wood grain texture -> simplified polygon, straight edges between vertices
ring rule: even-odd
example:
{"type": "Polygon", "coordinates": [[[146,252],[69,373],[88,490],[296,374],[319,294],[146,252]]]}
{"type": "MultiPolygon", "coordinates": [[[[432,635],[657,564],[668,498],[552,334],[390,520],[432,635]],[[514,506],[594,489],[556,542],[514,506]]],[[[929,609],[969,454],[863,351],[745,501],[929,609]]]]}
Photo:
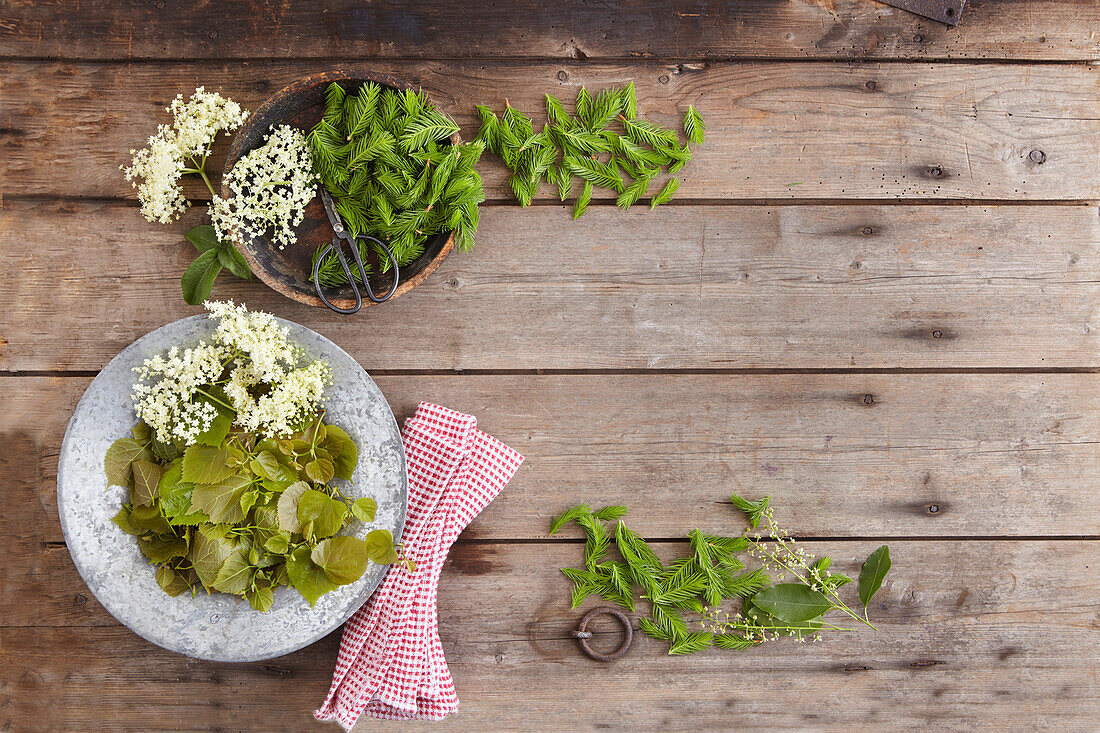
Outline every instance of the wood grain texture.
{"type": "Polygon", "coordinates": [[[59,13],[52,5],[30,0],[8,0],[0,28],[0,55],[75,59],[351,57],[489,58],[544,57],[564,59],[633,58],[861,58],[1100,59],[1100,45],[1093,32],[1100,21],[1100,11],[1092,0],[970,0],[958,28],[951,28],[870,0],[825,0],[714,2],[642,0],[595,4],[578,0],[550,3],[533,2],[487,3],[470,0],[455,3],[335,0],[323,4],[247,2],[207,5],[86,0],[59,13]]]}
{"type": "MultiPolygon", "coordinates": [[[[575,223],[564,207],[486,207],[476,250],[455,254],[411,295],[350,318],[293,303],[261,285],[220,276],[213,296],[235,298],[314,328],[338,342],[368,369],[667,369],[967,367],[1100,367],[1095,331],[1100,289],[1100,220],[1094,207],[816,206],[787,207],[673,206],[624,212],[600,206],[575,223]]],[[[197,210],[173,227],[146,223],[132,206],[108,203],[9,201],[0,223],[0,268],[10,279],[0,294],[0,370],[97,370],[134,339],[165,323],[199,311],[183,303],[178,279],[196,253],[181,234],[201,219],[197,210]]]]}
{"type": "MultiPolygon", "coordinates": [[[[1100,591],[1095,571],[1096,541],[940,542],[891,542],[894,567],[870,612],[880,631],[863,630],[829,636],[815,645],[780,640],[746,652],[707,651],[687,658],[666,656],[662,644],[639,635],[628,656],[609,667],[582,657],[568,634],[584,610],[568,611],[568,583],[556,569],[581,561],[580,545],[464,545],[456,548],[444,571],[440,589],[441,635],[462,704],[459,715],[441,724],[391,726],[400,730],[743,730],[931,728],[936,730],[1035,729],[1087,730],[1100,714],[1100,642],[1094,610],[1100,591]]],[[[31,720],[39,730],[157,730],[238,729],[274,731],[332,730],[309,717],[328,689],[338,641],[337,633],[302,651],[266,662],[233,665],[196,661],[159,650],[115,623],[87,592],[61,547],[43,564],[41,552],[5,562],[4,578],[47,572],[55,598],[28,605],[7,593],[0,595],[0,660],[6,672],[0,691],[0,724],[20,731],[31,720]]],[[[807,543],[809,551],[832,556],[841,572],[854,573],[875,542],[807,543]]],[[[684,544],[657,546],[667,558],[683,552],[684,544]]],[[[357,730],[378,727],[367,720],[357,730]]]]}
{"type": "MultiPolygon", "coordinates": [[[[1100,375],[799,375],[617,375],[555,376],[513,375],[384,376],[376,379],[400,421],[412,414],[419,399],[433,401],[478,416],[482,428],[524,453],[528,460],[509,486],[463,535],[466,540],[546,539],[551,518],[574,503],[632,506],[631,525],[651,537],[679,538],[695,527],[719,533],[739,531],[743,519],[724,502],[733,491],[752,497],[769,495],[787,531],[805,537],[1100,535],[1100,495],[1095,490],[1095,477],[1100,471],[1100,375]]],[[[34,523],[11,525],[11,532],[27,545],[62,541],[55,512],[56,463],[66,423],[89,380],[85,378],[6,378],[0,379],[0,401],[6,412],[0,433],[21,446],[3,484],[20,486],[17,517],[35,517],[34,523]]]]}
{"type": "MultiPolygon", "coordinates": [[[[683,172],[678,198],[685,199],[895,199],[1100,200],[1100,170],[1092,163],[1100,157],[1100,66],[1071,66],[923,64],[707,63],[691,66],[655,63],[575,63],[373,62],[364,66],[420,85],[462,125],[465,139],[476,134],[472,105],[482,102],[503,110],[505,100],[538,116],[547,91],[571,99],[581,84],[595,89],[636,80],[642,114],[678,129],[688,105],[695,105],[707,120],[707,143],[683,172]]],[[[3,62],[0,69],[0,187],[5,195],[134,197],[118,169],[166,117],[163,109],[177,93],[189,94],[202,83],[252,108],[287,83],[322,69],[316,62],[115,64],[3,62]]],[[[490,198],[511,199],[503,165],[489,156],[481,167],[490,198]]],[[[558,200],[547,185],[539,197],[558,200]]],[[[201,196],[201,181],[188,190],[201,196]]]]}

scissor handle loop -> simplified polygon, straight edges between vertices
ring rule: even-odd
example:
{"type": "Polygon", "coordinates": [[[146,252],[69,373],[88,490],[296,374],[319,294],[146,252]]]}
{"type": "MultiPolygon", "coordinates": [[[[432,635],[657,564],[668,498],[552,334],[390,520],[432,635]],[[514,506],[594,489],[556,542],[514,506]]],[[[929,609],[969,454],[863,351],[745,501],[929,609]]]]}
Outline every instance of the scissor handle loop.
{"type": "MultiPolygon", "coordinates": [[[[336,312],[343,314],[354,314],[362,308],[362,296],[340,244],[341,237],[337,235],[318,255],[313,265],[313,280],[316,293],[324,305],[336,312]],[[319,268],[322,261],[334,249],[338,260],[354,294],[355,306],[351,308],[341,308],[328,300],[319,281],[319,268]]],[[[398,263],[391,249],[382,241],[374,237],[366,235],[357,235],[353,240],[350,236],[346,239],[349,243],[353,258],[361,276],[361,281],[366,289],[367,296],[373,303],[382,303],[392,297],[396,291],[400,276],[398,263]],[[393,273],[393,283],[385,294],[379,297],[374,293],[366,273],[365,267],[359,252],[358,239],[370,241],[381,247],[389,259],[393,273]]]]}

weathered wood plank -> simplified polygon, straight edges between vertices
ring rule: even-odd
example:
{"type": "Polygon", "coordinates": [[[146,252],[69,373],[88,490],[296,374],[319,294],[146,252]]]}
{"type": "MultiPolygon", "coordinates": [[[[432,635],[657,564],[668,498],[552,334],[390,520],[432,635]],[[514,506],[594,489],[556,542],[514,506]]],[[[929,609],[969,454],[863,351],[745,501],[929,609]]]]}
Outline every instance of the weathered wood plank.
{"type": "MultiPolygon", "coordinates": [[[[1100,469],[1100,375],[796,375],[781,376],[709,375],[550,376],[508,375],[382,376],[377,379],[400,421],[411,414],[419,400],[431,400],[478,416],[482,427],[529,457],[507,489],[467,531],[467,539],[545,539],[551,517],[573,503],[632,505],[631,525],[652,537],[681,537],[694,527],[721,533],[740,529],[741,517],[723,503],[732,491],[752,496],[770,495],[785,529],[807,537],[1100,535],[1100,493],[1095,488],[1100,469]]],[[[1,428],[8,450],[9,533],[28,544],[63,541],[55,511],[56,462],[66,423],[89,380],[82,378],[6,378],[0,379],[1,428]]]]}
{"type": "MultiPolygon", "coordinates": [[[[595,88],[636,80],[643,113],[657,121],[678,127],[689,104],[694,104],[708,120],[707,144],[682,174],[681,198],[964,198],[1045,200],[1100,199],[1100,171],[1090,162],[1100,158],[1100,66],[1070,66],[918,64],[714,63],[690,67],[657,63],[615,64],[424,62],[382,62],[368,65],[422,85],[462,124],[467,138],[476,131],[472,105],[485,102],[502,109],[505,100],[534,114],[542,109],[545,91],[572,97],[581,83],[595,88]]],[[[164,118],[163,108],[176,93],[189,93],[200,84],[222,91],[252,109],[276,89],[319,68],[316,63],[205,63],[109,64],[8,62],[0,64],[1,180],[5,195],[133,196],[118,169],[164,118]]],[[[482,166],[490,198],[510,198],[503,165],[490,159],[482,166]]],[[[544,186],[543,198],[555,195],[544,186]]]]}
{"type": "Polygon", "coordinates": [[[664,2],[653,0],[596,4],[575,0],[553,3],[526,2],[492,3],[373,2],[368,5],[347,0],[324,3],[291,3],[278,6],[260,2],[238,2],[218,7],[96,0],[65,8],[32,0],[8,0],[0,28],[0,55],[100,59],[164,58],[373,57],[467,58],[538,57],[581,59],[641,57],[692,58],[959,58],[1100,59],[1095,30],[1100,22],[1097,5],[1087,0],[970,1],[960,26],[954,29],[868,0],[812,0],[778,3],[761,0],[733,3],[664,2]]]}
{"type": "MultiPolygon", "coordinates": [[[[441,636],[463,705],[459,715],[431,730],[630,729],[689,730],[911,728],[926,726],[939,730],[1045,729],[1086,730],[1100,716],[1100,638],[1095,629],[1095,604],[1100,598],[1095,565],[1096,541],[932,541],[891,543],[894,569],[870,612],[879,629],[834,634],[815,645],[781,640],[747,652],[710,651],[687,658],[667,657],[661,644],[639,635],[628,656],[608,667],[582,657],[568,633],[583,611],[568,611],[568,583],[556,569],[580,561],[578,545],[465,545],[457,548],[444,573],[440,590],[441,636]]],[[[91,597],[80,607],[72,600],[85,589],[71,566],[48,571],[69,608],[56,615],[53,598],[30,603],[0,593],[0,660],[6,670],[0,721],[18,730],[28,725],[49,730],[256,729],[276,731],[331,730],[308,717],[327,689],[338,643],[337,633],[303,651],[267,662],[236,665],[199,662],[161,651],[116,624],[91,597]]],[[[809,551],[832,555],[841,571],[853,574],[874,543],[808,543],[809,551]]],[[[8,575],[26,559],[10,557],[3,572],[8,575]]],[[[665,553],[682,552],[680,544],[659,547],[665,553]]]]}
{"type": "MultiPolygon", "coordinates": [[[[1035,367],[1098,367],[1095,327],[1100,291],[1100,221],[1094,207],[828,206],[768,207],[692,206],[630,211],[601,206],[576,223],[559,207],[486,207],[476,250],[452,255],[436,273],[409,295],[350,318],[292,303],[257,282],[247,283],[222,275],[213,295],[246,301],[321,331],[347,349],[368,369],[419,369],[1035,367]]],[[[132,340],[167,322],[198,311],[182,302],[178,279],[196,253],[180,234],[200,219],[199,211],[173,227],[149,224],[125,204],[9,201],[0,223],[0,267],[9,282],[0,292],[0,369],[9,370],[97,370],[132,340]]]]}

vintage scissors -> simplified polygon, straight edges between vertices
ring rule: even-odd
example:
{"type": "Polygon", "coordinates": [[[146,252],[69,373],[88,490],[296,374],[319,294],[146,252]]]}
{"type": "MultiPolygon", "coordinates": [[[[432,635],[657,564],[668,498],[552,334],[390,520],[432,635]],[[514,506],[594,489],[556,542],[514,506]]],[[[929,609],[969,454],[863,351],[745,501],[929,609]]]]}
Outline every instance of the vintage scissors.
{"type": "Polygon", "coordinates": [[[333,241],[323,249],[316,258],[313,267],[313,280],[318,297],[329,309],[342,314],[354,314],[362,308],[362,296],[348,263],[342,248],[342,240],[348,244],[368,297],[373,303],[381,303],[389,299],[395,293],[399,280],[399,270],[397,261],[389,247],[379,239],[364,234],[353,235],[346,229],[330,195],[323,186],[319,186],[321,197],[327,214],[334,231],[333,241]],[[341,308],[329,301],[324,294],[319,279],[319,268],[322,261],[334,249],[338,260],[351,286],[356,302],[354,308],[341,308]],[[375,295],[369,282],[359,249],[359,239],[372,242],[380,247],[388,256],[393,272],[393,284],[388,291],[380,297],[375,295]]]}

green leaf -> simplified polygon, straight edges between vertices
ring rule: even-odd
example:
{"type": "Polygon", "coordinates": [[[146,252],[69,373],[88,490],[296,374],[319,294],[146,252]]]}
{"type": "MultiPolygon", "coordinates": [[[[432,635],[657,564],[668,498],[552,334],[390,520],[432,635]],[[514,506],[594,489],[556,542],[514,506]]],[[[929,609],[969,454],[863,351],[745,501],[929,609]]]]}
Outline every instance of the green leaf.
{"type": "Polygon", "coordinates": [[[335,470],[334,465],[332,461],[324,458],[318,458],[306,464],[304,469],[307,476],[316,483],[325,484],[333,478],[335,470]]]}
{"type": "Polygon", "coordinates": [[[802,583],[780,583],[761,591],[752,597],[753,605],[765,612],[785,622],[794,623],[808,621],[817,618],[833,607],[831,601],[823,594],[802,583]]]}
{"type": "Polygon", "coordinates": [[[228,435],[235,417],[235,413],[200,396],[200,400],[213,406],[216,411],[215,416],[206,430],[196,436],[195,441],[200,444],[217,449],[228,435]]]}
{"type": "Polygon", "coordinates": [[[252,567],[246,554],[239,548],[228,556],[215,577],[213,588],[224,593],[239,595],[244,593],[251,583],[252,567]]]}
{"type": "Polygon", "coordinates": [[[218,252],[219,263],[232,274],[240,279],[251,280],[251,271],[247,262],[233,243],[228,242],[226,243],[221,243],[218,252]]]}
{"type": "Polygon", "coordinates": [[[247,477],[240,475],[232,475],[221,481],[213,484],[196,483],[191,494],[190,513],[200,511],[209,516],[212,522],[222,524],[234,524],[243,521],[245,514],[242,510],[240,502],[242,496],[251,483],[247,477]]]}
{"type": "Polygon", "coordinates": [[[177,460],[170,464],[162,476],[158,485],[161,512],[172,526],[189,525],[194,525],[210,520],[203,512],[189,513],[193,484],[182,481],[182,469],[181,462],[177,460]]]}
{"type": "Polygon", "coordinates": [[[159,506],[154,505],[150,506],[135,506],[131,508],[129,519],[130,525],[141,534],[171,534],[173,530],[161,513],[159,506]]]}
{"type": "Polygon", "coordinates": [[[294,533],[299,533],[303,530],[298,518],[298,504],[301,497],[309,488],[309,484],[303,480],[289,486],[280,494],[277,506],[278,528],[283,531],[294,533]]]}
{"type": "Polygon", "coordinates": [[[590,202],[593,186],[591,181],[585,181],[581,193],[578,197],[574,205],[573,214],[573,219],[575,220],[585,213],[590,202]]]}
{"type": "Polygon", "coordinates": [[[150,426],[141,419],[131,430],[131,437],[144,445],[149,443],[153,440],[152,430],[150,426]]]}
{"type": "Polygon", "coordinates": [[[680,183],[677,178],[671,178],[666,183],[659,193],[651,198],[651,210],[657,206],[665,204],[669,202],[677,190],[680,183]]]}
{"type": "Polygon", "coordinates": [[[320,596],[338,587],[329,579],[324,570],[315,564],[310,557],[310,548],[303,546],[297,548],[287,556],[286,567],[290,584],[299,591],[312,608],[320,596]]]}
{"type": "Polygon", "coordinates": [[[681,655],[694,653],[707,649],[713,644],[714,639],[714,635],[708,632],[695,632],[676,638],[673,642],[668,653],[670,655],[681,655]]]}
{"type": "Polygon", "coordinates": [[[185,302],[191,305],[198,305],[209,299],[214,282],[222,267],[216,249],[209,249],[200,254],[187,269],[181,278],[181,286],[185,302]]]}
{"type": "Polygon", "coordinates": [[[705,124],[702,117],[693,106],[690,106],[683,120],[683,128],[686,136],[690,142],[696,145],[702,145],[705,140],[705,124]]]}
{"type": "Polygon", "coordinates": [[[236,551],[236,542],[227,536],[226,528],[209,524],[199,525],[198,531],[193,536],[189,558],[203,585],[208,588],[213,587],[219,572],[229,556],[236,551]]]}
{"type": "Polygon", "coordinates": [[[161,468],[158,464],[142,459],[137,459],[132,464],[134,483],[131,492],[131,500],[133,504],[141,506],[149,506],[153,505],[158,495],[158,487],[161,477],[161,468]]]}
{"type": "Polygon", "coordinates": [[[331,581],[338,585],[346,585],[357,581],[364,573],[369,563],[366,544],[363,540],[349,536],[338,536],[324,540],[312,549],[311,558],[314,563],[322,568],[331,581]]]}
{"type": "Polygon", "coordinates": [[[358,447],[348,434],[342,429],[334,425],[327,425],[324,445],[331,452],[334,469],[334,476],[346,480],[351,480],[358,460],[358,447]]]}
{"type": "Polygon", "coordinates": [[[883,545],[874,551],[862,565],[858,583],[859,595],[862,604],[866,607],[880,588],[891,566],[891,562],[888,545],[883,545]]]}
{"type": "Polygon", "coordinates": [[[351,506],[351,511],[355,517],[365,522],[372,522],[376,516],[377,508],[377,503],[373,498],[365,497],[356,500],[351,506]]]}
{"type": "Polygon", "coordinates": [[[263,478],[271,480],[276,480],[280,476],[283,468],[278,459],[272,452],[262,449],[250,463],[250,467],[253,473],[263,478]]]}
{"type": "Polygon", "coordinates": [[[104,466],[109,485],[128,486],[131,474],[131,464],[138,459],[151,459],[152,455],[142,443],[132,438],[122,438],[114,442],[108,449],[104,458],[104,466]]]}
{"type": "Polygon", "coordinates": [[[182,538],[171,535],[162,535],[146,538],[138,537],[137,542],[142,553],[153,563],[163,563],[173,558],[186,556],[188,551],[187,542],[182,538]]]}
{"type": "Polygon", "coordinates": [[[308,533],[310,539],[316,539],[333,536],[343,526],[347,511],[347,506],[342,502],[332,498],[322,492],[307,488],[301,495],[297,504],[297,518],[304,531],[308,533]]]}
{"type": "Polygon", "coordinates": [[[186,591],[191,590],[191,585],[183,575],[167,565],[161,565],[156,570],[155,577],[158,584],[166,594],[173,597],[177,596],[186,591]]]}
{"type": "Polygon", "coordinates": [[[131,522],[131,509],[127,506],[123,506],[111,520],[126,533],[132,535],[140,534],[142,530],[133,526],[131,522]]]}
{"type": "Polygon", "coordinates": [[[256,504],[260,497],[260,493],[258,489],[253,488],[243,493],[239,500],[240,507],[243,513],[247,516],[252,507],[256,504]]]}
{"type": "Polygon", "coordinates": [[[193,244],[200,254],[210,250],[219,248],[221,244],[216,235],[216,231],[212,225],[201,225],[190,230],[184,235],[187,240],[193,244]]]}
{"type": "Polygon", "coordinates": [[[273,535],[265,541],[263,545],[266,550],[275,554],[280,555],[286,554],[289,547],[289,540],[288,533],[280,532],[273,535]]]}
{"type": "Polygon", "coordinates": [[[229,464],[230,453],[225,446],[215,447],[196,444],[188,447],[185,451],[182,466],[182,480],[197,484],[213,484],[225,480],[234,474],[234,470],[229,464]]]}
{"type": "Polygon", "coordinates": [[[379,529],[370,532],[364,540],[365,550],[369,559],[378,564],[391,564],[397,561],[399,557],[394,547],[392,534],[389,530],[379,529]]]}
{"type": "Polygon", "coordinates": [[[265,613],[271,609],[274,599],[274,593],[272,587],[261,587],[254,590],[248,590],[245,595],[251,607],[256,610],[265,613]]]}

